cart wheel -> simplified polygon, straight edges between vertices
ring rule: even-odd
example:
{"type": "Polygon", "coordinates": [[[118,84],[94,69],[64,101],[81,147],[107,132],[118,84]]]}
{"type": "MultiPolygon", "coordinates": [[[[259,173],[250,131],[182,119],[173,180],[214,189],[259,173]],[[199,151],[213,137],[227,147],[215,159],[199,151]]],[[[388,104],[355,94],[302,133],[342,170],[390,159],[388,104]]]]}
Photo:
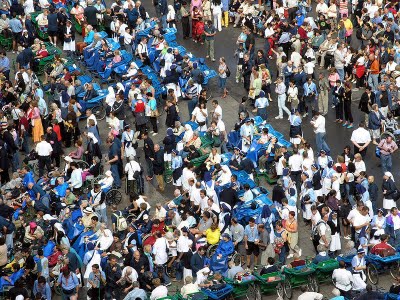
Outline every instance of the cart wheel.
{"type": "Polygon", "coordinates": [[[378,271],[375,265],[371,263],[367,265],[367,273],[368,279],[373,285],[377,285],[377,284],[379,280],[379,276],[378,271]]]}
{"type": "Polygon", "coordinates": [[[165,182],[168,184],[172,182],[173,180],[172,173],[168,174],[165,174],[165,182]]]}
{"type": "Polygon", "coordinates": [[[291,282],[290,282],[289,278],[285,278],[284,283],[283,290],[284,288],[284,294],[286,299],[291,299],[293,295],[292,290],[291,282]]]}
{"type": "Polygon", "coordinates": [[[230,260],[234,262],[235,265],[241,265],[241,254],[237,253],[236,251],[232,256],[230,260]]]}
{"type": "Polygon", "coordinates": [[[92,108],[92,113],[96,116],[97,120],[102,120],[104,119],[106,115],[106,111],[103,105],[99,105],[92,108]]]}
{"type": "Polygon", "coordinates": [[[36,163],[33,163],[32,167],[33,171],[36,176],[39,176],[39,169],[38,162],[34,162],[36,163]]]}
{"type": "Polygon", "coordinates": [[[207,250],[206,255],[209,258],[211,258],[215,252],[217,247],[217,245],[210,245],[207,250]]]}
{"type": "Polygon", "coordinates": [[[106,203],[109,205],[113,205],[111,204],[118,205],[122,200],[122,195],[120,191],[116,189],[111,189],[106,195],[106,203]]]}
{"type": "Polygon", "coordinates": [[[54,291],[56,295],[60,296],[62,293],[62,289],[60,285],[54,285],[54,291]]]}
{"type": "Polygon", "coordinates": [[[279,283],[276,287],[278,298],[279,299],[283,299],[284,293],[284,285],[281,283],[279,283]]]}
{"type": "Polygon", "coordinates": [[[314,292],[318,292],[319,288],[317,280],[315,276],[311,275],[308,278],[308,290],[314,292]]]}
{"type": "Polygon", "coordinates": [[[89,168],[89,164],[86,162],[82,160],[79,160],[75,161],[79,168],[83,169],[81,170],[87,169],[89,168]]]}
{"type": "Polygon", "coordinates": [[[398,262],[393,262],[390,266],[390,272],[391,276],[395,279],[399,277],[400,275],[400,263],[398,262]]]}

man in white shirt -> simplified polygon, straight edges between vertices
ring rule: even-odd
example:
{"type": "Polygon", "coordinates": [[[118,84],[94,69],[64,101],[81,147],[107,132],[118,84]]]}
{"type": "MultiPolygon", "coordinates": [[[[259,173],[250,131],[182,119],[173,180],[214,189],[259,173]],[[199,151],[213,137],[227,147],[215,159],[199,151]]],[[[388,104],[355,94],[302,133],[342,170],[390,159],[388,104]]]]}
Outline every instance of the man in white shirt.
{"type": "Polygon", "coordinates": [[[293,148],[293,155],[290,156],[288,160],[288,164],[290,168],[290,175],[292,179],[292,180],[296,185],[297,191],[299,191],[301,186],[301,178],[303,158],[298,152],[298,148],[293,148]]]}
{"type": "Polygon", "coordinates": [[[342,296],[350,299],[350,293],[352,289],[353,277],[352,273],[346,269],[346,265],[344,261],[340,261],[339,264],[339,269],[335,269],[333,272],[332,276],[332,280],[336,288],[340,291],[340,295],[342,296]]]}
{"type": "Polygon", "coordinates": [[[167,297],[168,293],[168,290],[166,286],[162,285],[161,286],[161,282],[159,278],[154,278],[152,281],[152,282],[154,286],[155,287],[150,296],[150,300],[155,300],[167,297]]]}
{"type": "Polygon", "coordinates": [[[87,109],[86,111],[87,121],[87,127],[89,127],[89,121],[91,118],[94,122],[96,127],[97,127],[97,120],[95,115],[93,114],[91,109],[87,109]]]}
{"type": "Polygon", "coordinates": [[[202,212],[207,208],[208,204],[208,199],[209,199],[207,195],[206,194],[206,190],[202,189],[199,194],[200,206],[202,212]]]}
{"type": "Polygon", "coordinates": [[[133,191],[134,180],[136,180],[139,178],[137,177],[135,178],[135,172],[137,172],[136,174],[140,174],[141,169],[139,163],[135,161],[135,157],[134,156],[130,156],[129,159],[129,163],[126,164],[124,170],[127,175],[128,185],[128,189],[129,191],[133,191]]]}
{"type": "Polygon", "coordinates": [[[42,177],[44,173],[44,168],[46,165],[46,167],[49,173],[51,170],[51,157],[50,159],[53,150],[51,144],[46,141],[44,135],[41,136],[41,140],[36,146],[35,152],[36,151],[38,155],[39,176],[40,177],[42,177]]]}
{"type": "MultiPolygon", "coordinates": [[[[190,248],[193,242],[188,237],[188,233],[189,229],[187,227],[183,227],[181,230],[181,234],[177,241],[177,249],[178,255],[176,261],[178,263],[182,261],[182,265],[185,266],[184,262],[188,260],[188,256],[189,254],[190,248]]],[[[177,275],[177,278],[182,278],[185,272],[178,277],[177,275]]],[[[183,272],[180,269],[179,272],[183,272]]]]}
{"type": "Polygon", "coordinates": [[[324,296],[321,294],[316,292],[312,292],[308,291],[307,287],[305,286],[301,286],[301,290],[302,294],[298,296],[297,300],[322,300],[324,296]]]}
{"type": "Polygon", "coordinates": [[[213,119],[213,120],[217,120],[218,121],[222,120],[222,108],[219,104],[217,100],[213,100],[212,103],[212,105],[214,109],[213,116],[212,115],[213,119]]]}
{"type": "Polygon", "coordinates": [[[161,232],[157,232],[156,235],[156,240],[153,246],[152,251],[152,252],[154,256],[154,264],[155,270],[162,270],[164,280],[164,284],[167,286],[170,285],[170,280],[165,271],[165,264],[166,264],[168,260],[168,256],[167,249],[168,249],[167,240],[162,236],[161,232]]]}
{"type": "Polygon", "coordinates": [[[194,179],[196,182],[196,176],[194,172],[194,168],[193,164],[190,163],[183,169],[182,174],[182,187],[183,191],[188,191],[190,188],[189,183],[189,179],[194,179]]]}
{"type": "Polygon", "coordinates": [[[309,122],[313,125],[316,137],[317,153],[318,153],[322,150],[329,154],[330,153],[330,149],[326,142],[326,136],[325,121],[325,117],[319,114],[321,113],[315,111],[313,119],[309,122]]]}
{"type": "Polygon", "coordinates": [[[371,220],[369,216],[369,208],[365,206],[363,206],[361,210],[360,212],[359,210],[359,215],[354,217],[355,218],[351,221],[350,221],[355,231],[355,241],[359,240],[358,239],[358,237],[361,232],[362,228],[367,226],[369,225],[371,220]]]}
{"type": "Polygon", "coordinates": [[[367,150],[368,145],[370,144],[372,140],[371,137],[370,132],[366,129],[365,128],[365,124],[362,120],[360,123],[358,128],[352,132],[351,139],[352,144],[353,142],[354,148],[354,154],[360,153],[363,158],[365,157],[367,150]]]}

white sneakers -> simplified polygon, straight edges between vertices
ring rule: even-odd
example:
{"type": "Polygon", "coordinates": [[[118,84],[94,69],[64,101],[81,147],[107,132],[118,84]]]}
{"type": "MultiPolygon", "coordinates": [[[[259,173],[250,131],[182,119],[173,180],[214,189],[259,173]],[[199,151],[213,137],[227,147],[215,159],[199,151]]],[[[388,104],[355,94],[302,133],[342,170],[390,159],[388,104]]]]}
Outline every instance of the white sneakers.
{"type": "Polygon", "coordinates": [[[283,116],[276,116],[275,119],[283,119],[283,116]]]}

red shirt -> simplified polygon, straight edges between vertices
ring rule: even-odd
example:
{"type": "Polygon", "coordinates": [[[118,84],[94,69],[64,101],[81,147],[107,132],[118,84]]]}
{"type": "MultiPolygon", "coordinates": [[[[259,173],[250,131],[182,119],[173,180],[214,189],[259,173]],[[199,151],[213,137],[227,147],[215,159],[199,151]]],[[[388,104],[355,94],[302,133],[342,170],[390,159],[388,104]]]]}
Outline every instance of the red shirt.
{"type": "Polygon", "coordinates": [[[59,141],[63,140],[62,139],[60,127],[58,124],[54,124],[56,125],[53,125],[53,130],[57,135],[58,142],[59,141]]]}
{"type": "Polygon", "coordinates": [[[372,247],[371,251],[371,254],[380,255],[382,255],[383,250],[388,249],[392,249],[394,248],[385,242],[381,242],[372,247]]]}

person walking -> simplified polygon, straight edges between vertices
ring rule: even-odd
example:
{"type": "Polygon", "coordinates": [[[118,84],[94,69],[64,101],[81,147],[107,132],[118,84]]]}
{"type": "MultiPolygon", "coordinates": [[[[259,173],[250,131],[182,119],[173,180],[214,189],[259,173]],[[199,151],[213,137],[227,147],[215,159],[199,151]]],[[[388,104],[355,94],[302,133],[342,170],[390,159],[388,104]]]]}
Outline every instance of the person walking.
{"type": "Polygon", "coordinates": [[[355,130],[353,132],[350,139],[354,146],[354,154],[360,153],[363,158],[364,158],[367,152],[368,146],[371,142],[371,137],[369,132],[365,128],[365,124],[362,120],[359,124],[359,127],[355,130]]]}
{"type": "Polygon", "coordinates": [[[213,61],[215,61],[214,52],[214,44],[216,32],[217,32],[215,26],[213,25],[211,21],[207,21],[204,28],[205,39],[206,49],[206,58],[209,58],[213,61]]]}
{"type": "Polygon", "coordinates": [[[388,135],[386,138],[381,140],[377,147],[380,149],[380,157],[382,169],[383,173],[388,172],[392,172],[392,155],[398,148],[397,144],[396,143],[391,135],[388,135]]]}
{"type": "Polygon", "coordinates": [[[284,83],[283,84],[283,79],[282,77],[278,77],[276,84],[275,91],[278,96],[278,100],[277,101],[278,103],[279,115],[274,118],[277,119],[283,119],[283,112],[284,110],[287,114],[289,118],[291,114],[289,110],[285,105],[286,99],[286,87],[284,83]]]}
{"type": "Polygon", "coordinates": [[[326,142],[326,134],[325,117],[320,114],[320,112],[316,112],[315,111],[313,119],[309,122],[313,125],[316,137],[317,153],[318,153],[322,150],[323,150],[328,154],[330,153],[330,149],[327,143],[326,142]]]}
{"type": "Polygon", "coordinates": [[[370,113],[369,112],[368,123],[368,128],[369,128],[371,132],[372,140],[373,144],[378,145],[377,141],[376,140],[380,138],[382,123],[383,119],[384,121],[384,117],[382,114],[379,109],[378,104],[376,104],[376,103],[372,105],[372,109],[370,113]]]}

